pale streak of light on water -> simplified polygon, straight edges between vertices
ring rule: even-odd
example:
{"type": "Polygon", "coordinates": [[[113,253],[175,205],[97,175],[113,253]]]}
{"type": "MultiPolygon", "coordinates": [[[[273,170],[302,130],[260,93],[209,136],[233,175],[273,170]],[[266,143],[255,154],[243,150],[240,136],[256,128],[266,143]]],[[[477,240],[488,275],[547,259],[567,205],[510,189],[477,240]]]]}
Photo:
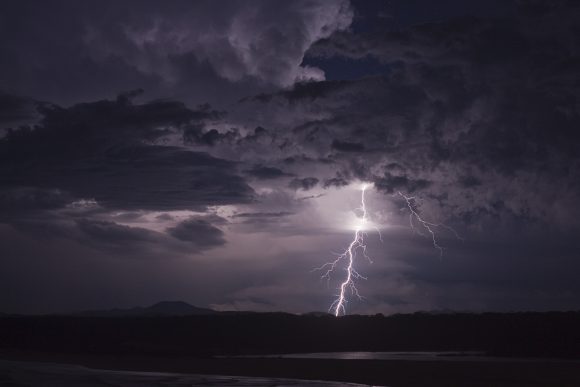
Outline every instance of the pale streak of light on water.
{"type": "Polygon", "coordinates": [[[319,359],[352,360],[394,360],[417,361],[435,361],[439,362],[443,361],[492,362],[559,362],[569,362],[580,363],[579,359],[543,358],[536,357],[530,358],[487,356],[483,351],[440,351],[436,352],[430,351],[393,351],[391,352],[334,352],[312,353],[278,354],[262,355],[240,356],[240,357],[263,358],[280,358],[319,359]]]}

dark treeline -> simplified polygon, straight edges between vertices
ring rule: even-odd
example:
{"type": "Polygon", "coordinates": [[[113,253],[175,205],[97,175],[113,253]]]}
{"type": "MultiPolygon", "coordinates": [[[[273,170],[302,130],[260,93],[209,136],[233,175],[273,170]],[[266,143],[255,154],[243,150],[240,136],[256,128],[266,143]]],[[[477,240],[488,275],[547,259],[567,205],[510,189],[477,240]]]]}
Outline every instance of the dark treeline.
{"type": "Polygon", "coordinates": [[[279,313],[259,313],[171,317],[122,317],[117,318],[66,316],[17,316],[0,318],[0,349],[103,354],[141,354],[206,356],[219,355],[241,355],[338,351],[411,351],[416,350],[447,351],[483,351],[490,355],[505,356],[561,357],[580,357],[580,312],[551,312],[543,313],[426,314],[422,313],[388,316],[349,316],[337,318],[329,316],[301,316],[279,313]]]}

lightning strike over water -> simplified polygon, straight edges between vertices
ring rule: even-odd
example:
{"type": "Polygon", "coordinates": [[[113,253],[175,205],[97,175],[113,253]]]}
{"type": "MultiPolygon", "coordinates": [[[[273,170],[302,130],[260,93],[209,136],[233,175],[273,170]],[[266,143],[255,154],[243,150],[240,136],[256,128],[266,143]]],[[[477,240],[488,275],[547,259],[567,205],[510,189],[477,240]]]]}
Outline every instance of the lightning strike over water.
{"type": "Polygon", "coordinates": [[[364,239],[366,234],[364,231],[367,226],[368,221],[368,217],[365,200],[365,193],[368,186],[363,183],[361,197],[361,205],[358,209],[363,213],[354,231],[353,239],[345,251],[338,255],[336,259],[314,270],[327,270],[322,276],[322,278],[330,279],[330,275],[341,261],[347,259],[346,273],[346,277],[339,287],[339,293],[336,300],[329,306],[329,311],[333,311],[334,315],[346,314],[346,302],[347,304],[346,294],[348,290],[359,298],[362,298],[359,293],[355,283],[355,279],[366,279],[355,270],[354,263],[357,256],[357,252],[361,252],[364,257],[371,263],[373,262],[366,253],[366,245],[364,239]]]}

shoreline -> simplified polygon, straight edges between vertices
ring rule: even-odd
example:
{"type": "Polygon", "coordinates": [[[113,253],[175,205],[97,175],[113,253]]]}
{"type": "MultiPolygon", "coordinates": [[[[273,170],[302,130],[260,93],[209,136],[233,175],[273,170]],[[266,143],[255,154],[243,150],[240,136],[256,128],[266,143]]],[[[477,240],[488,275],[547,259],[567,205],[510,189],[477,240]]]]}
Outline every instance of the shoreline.
{"type": "Polygon", "coordinates": [[[252,358],[202,358],[175,356],[100,355],[90,354],[71,354],[0,350],[0,359],[18,361],[41,362],[78,365],[93,369],[119,371],[150,372],[162,372],[187,374],[294,379],[355,383],[378,386],[403,387],[417,387],[424,386],[441,387],[455,385],[510,387],[532,386],[580,386],[580,365],[575,362],[540,362],[536,361],[510,362],[467,362],[447,360],[441,362],[413,360],[354,360],[318,359],[252,358]]]}

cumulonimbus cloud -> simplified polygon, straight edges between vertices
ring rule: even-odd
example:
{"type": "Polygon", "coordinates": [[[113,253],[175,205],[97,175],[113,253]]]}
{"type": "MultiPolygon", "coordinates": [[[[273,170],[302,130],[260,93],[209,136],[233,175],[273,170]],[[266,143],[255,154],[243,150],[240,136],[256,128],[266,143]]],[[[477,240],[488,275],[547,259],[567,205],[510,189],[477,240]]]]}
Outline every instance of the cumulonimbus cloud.
{"type": "Polygon", "coordinates": [[[96,23],[87,27],[84,40],[94,58],[104,60],[110,57],[118,57],[145,73],[156,74],[171,82],[179,81],[179,71],[176,64],[182,56],[194,56],[198,62],[207,62],[219,76],[233,82],[249,77],[278,86],[288,86],[298,81],[324,80],[324,72],[318,68],[301,65],[304,54],[315,41],[329,37],[334,31],[347,29],[354,15],[347,0],[276,2],[259,0],[247,1],[227,1],[216,7],[209,1],[187,3],[186,12],[179,2],[159,8],[139,7],[139,16],[117,20],[114,28],[109,20],[104,26],[96,23]]]}

